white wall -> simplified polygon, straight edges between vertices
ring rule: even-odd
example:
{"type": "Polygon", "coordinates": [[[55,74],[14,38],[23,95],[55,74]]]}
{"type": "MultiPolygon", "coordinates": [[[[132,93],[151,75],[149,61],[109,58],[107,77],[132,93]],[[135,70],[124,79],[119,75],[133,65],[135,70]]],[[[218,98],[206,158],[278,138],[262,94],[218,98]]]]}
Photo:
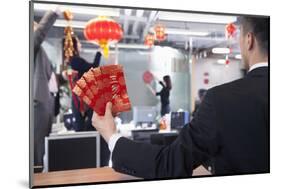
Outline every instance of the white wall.
{"type": "Polygon", "coordinates": [[[230,62],[228,66],[218,64],[217,61],[219,59],[211,58],[203,58],[198,60],[197,60],[195,64],[194,65],[194,71],[193,75],[195,82],[195,86],[194,88],[197,95],[197,91],[202,88],[207,89],[211,88],[215,86],[223,84],[241,78],[243,75],[241,70],[242,68],[242,64],[240,60],[230,59],[230,62]],[[204,75],[205,71],[209,73],[208,79],[209,77],[209,82],[208,84],[204,84],[204,78],[206,78],[204,75]]]}

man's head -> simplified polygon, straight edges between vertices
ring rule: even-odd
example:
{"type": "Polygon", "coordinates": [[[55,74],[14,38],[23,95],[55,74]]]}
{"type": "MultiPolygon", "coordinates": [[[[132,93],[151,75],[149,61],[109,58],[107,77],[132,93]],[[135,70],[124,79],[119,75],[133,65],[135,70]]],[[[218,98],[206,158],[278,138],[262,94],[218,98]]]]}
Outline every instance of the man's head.
{"type": "Polygon", "coordinates": [[[268,56],[269,34],[269,17],[252,17],[242,16],[238,18],[238,21],[240,25],[240,48],[243,61],[247,69],[254,64],[260,62],[268,61],[268,56]]]}

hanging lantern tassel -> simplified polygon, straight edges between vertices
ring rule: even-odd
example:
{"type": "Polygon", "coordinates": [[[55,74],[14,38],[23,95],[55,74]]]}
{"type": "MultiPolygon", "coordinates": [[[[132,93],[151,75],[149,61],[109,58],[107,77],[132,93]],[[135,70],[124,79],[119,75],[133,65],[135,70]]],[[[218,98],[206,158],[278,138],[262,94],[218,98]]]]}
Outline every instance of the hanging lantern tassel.
{"type": "Polygon", "coordinates": [[[226,65],[229,65],[230,62],[228,58],[225,62],[226,62],[226,65]]]}
{"type": "Polygon", "coordinates": [[[229,63],[230,63],[228,55],[226,55],[225,60],[225,64],[228,68],[229,63]]]}
{"type": "Polygon", "coordinates": [[[102,39],[99,43],[99,44],[101,48],[102,50],[103,48],[103,54],[105,58],[108,58],[109,54],[109,46],[107,41],[103,40],[102,39]]]}

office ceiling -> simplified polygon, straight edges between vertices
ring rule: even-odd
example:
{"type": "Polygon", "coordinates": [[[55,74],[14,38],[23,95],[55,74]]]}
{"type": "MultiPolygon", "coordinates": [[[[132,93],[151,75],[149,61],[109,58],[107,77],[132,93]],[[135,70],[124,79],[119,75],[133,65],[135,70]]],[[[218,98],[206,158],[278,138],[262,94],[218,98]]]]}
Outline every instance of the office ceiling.
{"type": "MultiPolygon", "coordinates": [[[[68,9],[72,11],[74,15],[74,19],[72,25],[74,28],[74,32],[82,42],[84,47],[91,48],[95,48],[97,47],[86,41],[83,34],[83,28],[88,20],[101,15],[99,14],[109,15],[121,25],[124,32],[123,39],[118,43],[125,44],[144,44],[144,38],[152,29],[156,24],[163,24],[166,28],[177,32],[168,33],[166,40],[162,42],[156,42],[157,45],[174,47],[186,51],[192,50],[194,52],[210,51],[214,47],[231,47],[233,53],[239,53],[237,42],[237,39],[230,40],[226,40],[225,33],[225,25],[236,20],[236,16],[230,16],[206,14],[183,13],[175,12],[166,12],[154,10],[121,9],[117,8],[90,7],[76,6],[61,6],[60,9],[68,9]],[[179,34],[178,30],[183,31],[189,31],[193,34],[179,34]],[[200,34],[205,33],[204,36],[200,34]],[[190,42],[192,39],[192,46],[190,42]]],[[[64,27],[66,23],[61,15],[49,33],[49,37],[62,38],[64,27]]],[[[36,3],[34,7],[34,20],[39,21],[40,19],[48,9],[53,8],[49,5],[41,4],[36,3]]]]}

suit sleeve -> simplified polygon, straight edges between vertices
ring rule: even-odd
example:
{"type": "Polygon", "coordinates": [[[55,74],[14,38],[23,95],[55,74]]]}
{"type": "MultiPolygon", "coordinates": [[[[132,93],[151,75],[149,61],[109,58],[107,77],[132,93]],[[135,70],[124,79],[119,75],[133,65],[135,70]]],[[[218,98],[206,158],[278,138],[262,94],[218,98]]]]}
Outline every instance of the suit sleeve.
{"type": "Polygon", "coordinates": [[[38,25],[38,27],[34,33],[34,55],[36,55],[38,50],[40,47],[40,46],[44,40],[48,32],[56,20],[58,16],[55,12],[51,11],[50,11],[46,13],[40,21],[38,25]]]}
{"type": "Polygon", "coordinates": [[[208,159],[216,154],[218,148],[216,124],[216,116],[214,104],[214,96],[212,91],[208,92],[197,113],[193,120],[189,124],[184,126],[176,140],[171,145],[165,146],[154,145],[135,142],[126,138],[121,137],[117,142],[112,155],[113,168],[117,171],[128,174],[147,179],[158,178],[174,178],[191,176],[194,169],[208,159]]]}
{"type": "Polygon", "coordinates": [[[94,59],[92,67],[95,68],[99,67],[100,63],[101,55],[103,55],[99,52],[97,52],[94,59]]]}
{"type": "Polygon", "coordinates": [[[92,66],[93,65],[89,63],[84,59],[78,56],[75,56],[71,58],[70,63],[71,68],[81,73],[84,73],[88,71],[92,66]]]}

